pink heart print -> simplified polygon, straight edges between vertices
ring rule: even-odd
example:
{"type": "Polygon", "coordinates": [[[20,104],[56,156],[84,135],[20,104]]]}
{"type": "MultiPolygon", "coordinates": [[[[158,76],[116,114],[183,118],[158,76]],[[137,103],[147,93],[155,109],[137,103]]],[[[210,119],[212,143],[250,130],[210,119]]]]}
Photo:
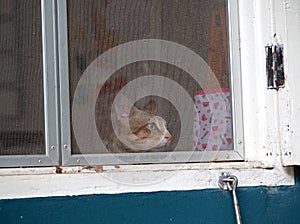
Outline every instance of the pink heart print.
{"type": "Polygon", "coordinates": [[[231,101],[229,89],[221,89],[217,90],[211,90],[207,91],[203,90],[195,92],[195,104],[197,112],[194,113],[194,134],[193,138],[194,148],[197,151],[208,151],[229,150],[233,150],[232,141],[232,130],[231,107],[231,101]]]}

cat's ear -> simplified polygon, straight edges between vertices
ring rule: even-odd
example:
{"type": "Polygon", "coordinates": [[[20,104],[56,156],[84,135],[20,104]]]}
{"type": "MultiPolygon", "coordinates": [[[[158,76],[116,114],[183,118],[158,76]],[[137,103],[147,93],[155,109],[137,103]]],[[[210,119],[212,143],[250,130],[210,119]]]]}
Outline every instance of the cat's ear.
{"type": "Polygon", "coordinates": [[[151,100],[144,106],[144,110],[152,114],[156,114],[157,106],[156,107],[156,102],[152,100],[151,100]]]}
{"type": "Polygon", "coordinates": [[[126,96],[120,95],[119,100],[114,103],[115,113],[116,111],[117,119],[120,120],[126,118],[130,118],[138,109],[130,102],[126,96]]]}

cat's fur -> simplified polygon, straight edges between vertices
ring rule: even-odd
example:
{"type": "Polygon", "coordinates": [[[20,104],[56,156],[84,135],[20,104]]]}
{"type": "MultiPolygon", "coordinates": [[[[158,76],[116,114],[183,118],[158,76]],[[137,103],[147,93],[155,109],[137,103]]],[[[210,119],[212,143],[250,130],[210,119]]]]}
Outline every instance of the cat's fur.
{"type": "Polygon", "coordinates": [[[114,131],[110,138],[109,144],[107,146],[110,152],[114,153],[135,152],[160,151],[164,151],[163,147],[170,142],[171,136],[169,132],[166,127],[166,121],[161,117],[156,115],[156,104],[153,100],[144,106],[143,111],[134,106],[132,106],[130,110],[128,108],[128,101],[120,105],[116,105],[114,110],[118,126],[115,134],[114,131]],[[129,110],[130,112],[128,115],[129,110]]]}

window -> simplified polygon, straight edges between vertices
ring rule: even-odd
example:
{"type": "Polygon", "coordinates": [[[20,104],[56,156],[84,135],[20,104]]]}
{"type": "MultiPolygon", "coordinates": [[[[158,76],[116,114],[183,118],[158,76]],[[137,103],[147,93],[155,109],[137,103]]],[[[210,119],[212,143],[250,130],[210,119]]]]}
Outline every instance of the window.
{"type": "Polygon", "coordinates": [[[56,109],[56,96],[53,54],[53,40],[51,28],[52,24],[51,18],[46,12],[44,6],[41,8],[41,1],[37,0],[32,0],[24,2],[17,1],[1,0],[1,20],[0,25],[2,31],[0,35],[0,45],[1,49],[0,54],[1,59],[0,92],[1,107],[0,112],[0,167],[13,166],[56,165],[58,158],[57,150],[56,109]],[[44,23],[42,26],[42,19],[44,23]]]}
{"type": "MultiPolygon", "coordinates": [[[[150,1],[146,2],[134,1],[91,1],[73,0],[69,1],[47,2],[31,1],[29,5],[8,1],[3,1],[4,8],[10,9],[3,24],[5,32],[2,33],[3,47],[2,59],[6,70],[3,69],[1,99],[3,104],[1,126],[1,153],[17,160],[12,163],[5,159],[10,166],[19,166],[19,160],[31,159],[28,165],[63,165],[149,163],[243,160],[243,136],[241,118],[239,94],[235,94],[235,104],[231,106],[233,89],[240,91],[239,69],[238,45],[237,38],[238,28],[237,24],[229,28],[229,21],[237,21],[237,4],[230,6],[232,11],[228,17],[227,0],[217,0],[212,2],[200,1],[150,1]],[[130,145],[122,152],[112,153],[116,147],[112,145],[111,133],[116,132],[113,128],[114,101],[125,88],[133,99],[127,99],[140,109],[149,101],[155,102],[160,122],[154,124],[157,129],[156,134],[142,135],[143,147],[135,149],[134,154],[130,145]],[[163,138],[162,127],[171,139],[168,143],[156,143],[163,138]],[[14,37],[10,47],[6,43],[10,37],[14,37]],[[61,119],[59,123],[57,110],[59,110],[61,119]],[[107,60],[109,53],[112,57],[106,62],[100,60],[107,60]],[[152,147],[153,143],[162,147],[152,147]],[[228,63],[234,59],[236,63],[228,63]]],[[[143,118],[133,116],[131,123],[143,118]]]]}
{"type": "MultiPolygon", "coordinates": [[[[19,167],[46,166],[46,168],[28,169],[0,169],[0,176],[6,180],[1,189],[8,189],[32,173],[29,181],[15,193],[4,191],[2,197],[24,197],[53,195],[53,190],[49,189],[48,184],[60,188],[54,195],[143,191],[198,189],[216,187],[216,181],[220,172],[230,170],[238,176],[241,186],[293,184],[292,168],[281,167],[281,146],[290,158],[290,133],[283,132],[290,123],[285,107],[277,108],[281,104],[285,106],[288,89],[277,91],[267,90],[265,76],[265,46],[273,41],[274,32],[285,33],[284,20],[274,22],[274,13],[291,18],[293,14],[285,13],[283,3],[258,2],[254,7],[252,1],[223,0],[205,1],[136,1],[107,1],[79,0],[61,1],[31,0],[24,3],[17,1],[0,0],[1,25],[0,44],[1,49],[0,106],[0,167],[19,167]],[[123,101],[134,103],[140,109],[152,99],[156,102],[158,115],[165,120],[172,139],[162,150],[136,153],[112,152],[106,149],[114,120],[110,115],[111,108],[116,109],[112,99],[117,99],[122,89],[126,89],[127,98],[123,101]],[[67,175],[69,179],[65,183],[51,166],[64,166],[63,172],[72,173],[82,172],[82,175],[67,175]],[[102,175],[88,175],[90,167],[84,165],[105,165],[97,171],[102,175]],[[213,126],[214,120],[222,120],[222,125],[213,126]],[[216,115],[221,104],[225,112],[216,115]],[[285,136],[285,142],[280,142],[280,135],[285,136]],[[120,188],[123,183],[128,187],[120,188]],[[94,184],[90,185],[91,177],[94,184]]],[[[295,164],[284,159],[286,165],[295,164]]],[[[283,45],[288,41],[283,37],[283,45]]],[[[125,116],[131,115],[127,109],[125,116]]]]}
{"type": "Polygon", "coordinates": [[[70,110],[71,118],[65,116],[62,127],[64,131],[63,144],[68,150],[63,151],[63,163],[72,165],[81,164],[116,164],[212,161],[243,160],[243,135],[241,122],[232,122],[233,119],[241,121],[240,96],[234,96],[236,104],[231,106],[231,96],[234,86],[240,86],[238,65],[229,64],[228,48],[235,63],[239,64],[237,40],[238,26],[232,27],[228,36],[228,20],[236,21],[237,15],[236,3],[232,5],[231,17],[228,17],[226,1],[154,1],[143,2],[139,1],[78,1],[59,3],[61,16],[58,22],[60,30],[68,30],[67,37],[61,35],[60,46],[68,46],[68,49],[59,48],[64,73],[61,73],[61,87],[69,89],[70,97],[62,100],[63,111],[70,110]],[[121,91],[135,99],[129,101],[141,108],[150,100],[155,100],[158,109],[157,113],[166,121],[168,130],[172,136],[171,142],[163,148],[145,151],[139,149],[130,154],[131,149],[111,154],[114,149],[109,143],[113,129],[113,108],[112,103],[121,91]],[[231,107],[235,116],[231,117],[231,107]],[[231,39],[229,46],[227,37],[231,39]],[[231,78],[235,84],[231,86],[231,78]],[[193,110],[196,102],[196,111],[193,110]]]}

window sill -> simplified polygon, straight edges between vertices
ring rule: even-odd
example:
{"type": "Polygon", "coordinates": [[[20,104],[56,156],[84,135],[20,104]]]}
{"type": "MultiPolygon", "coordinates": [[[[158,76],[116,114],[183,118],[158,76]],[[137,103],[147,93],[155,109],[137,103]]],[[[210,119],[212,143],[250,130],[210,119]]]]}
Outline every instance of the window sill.
{"type": "Polygon", "coordinates": [[[107,166],[102,167],[96,171],[95,169],[86,167],[70,167],[62,168],[62,174],[58,174],[55,167],[43,168],[0,169],[0,199],[26,198],[37,197],[62,196],[97,194],[111,194],[135,192],[177,191],[186,190],[194,190],[218,188],[218,181],[219,175],[223,172],[229,172],[238,177],[239,182],[239,186],[259,186],[263,185],[267,186],[294,185],[294,176],[292,167],[283,167],[279,164],[274,166],[267,166],[259,162],[233,162],[229,163],[205,163],[183,164],[143,165],[135,165],[107,166]],[[21,186],[17,188],[14,186],[21,186]]]}

